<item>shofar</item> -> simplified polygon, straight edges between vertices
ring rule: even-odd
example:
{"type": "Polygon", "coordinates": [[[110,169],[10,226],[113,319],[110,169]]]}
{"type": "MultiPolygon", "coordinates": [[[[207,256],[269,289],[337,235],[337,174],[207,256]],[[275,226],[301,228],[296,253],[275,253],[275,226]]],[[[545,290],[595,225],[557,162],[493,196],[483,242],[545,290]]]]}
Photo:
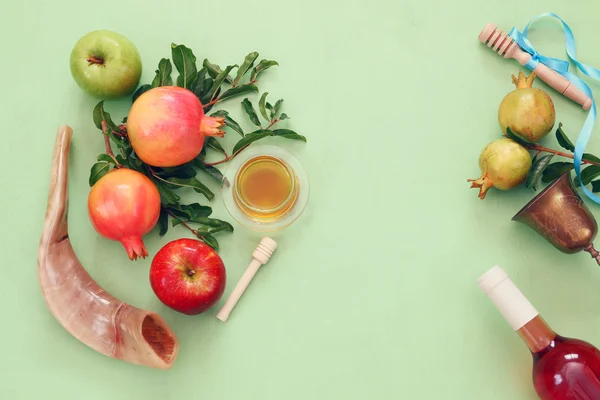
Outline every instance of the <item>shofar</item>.
{"type": "Polygon", "coordinates": [[[68,176],[69,154],[72,135],[72,128],[63,125],[58,131],[53,156],[47,208],[44,225],[39,247],[38,262],[38,276],[42,294],[51,313],[66,330],[80,341],[103,355],[135,364],[162,369],[170,369],[178,354],[179,345],[176,336],[162,318],[155,313],[137,308],[118,300],[100,287],[84,269],[74,251],[68,236],[68,176]]]}

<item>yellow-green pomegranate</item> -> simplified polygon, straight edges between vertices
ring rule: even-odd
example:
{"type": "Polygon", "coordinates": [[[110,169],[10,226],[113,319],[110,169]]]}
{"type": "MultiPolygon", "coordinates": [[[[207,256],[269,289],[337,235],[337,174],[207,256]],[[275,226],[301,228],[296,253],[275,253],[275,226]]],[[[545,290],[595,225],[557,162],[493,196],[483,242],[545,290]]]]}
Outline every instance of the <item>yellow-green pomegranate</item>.
{"type": "Polygon", "coordinates": [[[527,149],[512,139],[506,138],[500,138],[486,145],[480,154],[479,161],[479,165],[482,175],[476,179],[468,179],[468,182],[472,182],[471,188],[479,188],[479,198],[484,199],[488,190],[492,187],[502,190],[508,190],[522,184],[526,179],[528,173],[532,165],[532,159],[527,149]]]}
{"type": "Polygon", "coordinates": [[[555,108],[552,100],[546,92],[538,88],[533,88],[532,85],[536,76],[534,72],[527,78],[523,73],[519,71],[519,77],[512,76],[513,82],[516,86],[516,89],[505,96],[500,105],[498,112],[498,118],[502,131],[506,137],[507,127],[517,136],[524,140],[534,143],[546,136],[552,129],[555,123],[555,108]]]}

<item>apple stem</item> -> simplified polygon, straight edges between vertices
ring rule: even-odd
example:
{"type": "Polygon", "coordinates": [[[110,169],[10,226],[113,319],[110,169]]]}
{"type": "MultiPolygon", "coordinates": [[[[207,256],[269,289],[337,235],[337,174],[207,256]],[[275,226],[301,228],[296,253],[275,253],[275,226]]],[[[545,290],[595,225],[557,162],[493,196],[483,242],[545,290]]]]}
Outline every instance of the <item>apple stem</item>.
{"type": "Polygon", "coordinates": [[[95,64],[104,65],[104,59],[101,57],[94,56],[90,56],[87,60],[90,64],[95,64]]]}

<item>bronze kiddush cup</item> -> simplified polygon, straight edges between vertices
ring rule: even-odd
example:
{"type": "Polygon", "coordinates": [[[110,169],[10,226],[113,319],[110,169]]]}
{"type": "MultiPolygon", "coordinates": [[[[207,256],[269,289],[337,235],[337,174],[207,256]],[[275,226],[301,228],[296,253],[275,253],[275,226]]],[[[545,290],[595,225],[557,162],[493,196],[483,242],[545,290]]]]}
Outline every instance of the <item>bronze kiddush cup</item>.
{"type": "Polygon", "coordinates": [[[569,170],[545,188],[515,215],[512,219],[527,225],[536,231],[561,252],[571,254],[579,252],[583,250],[589,252],[600,266],[600,254],[594,247],[592,242],[595,238],[598,230],[597,222],[592,214],[574,188],[569,170]]]}

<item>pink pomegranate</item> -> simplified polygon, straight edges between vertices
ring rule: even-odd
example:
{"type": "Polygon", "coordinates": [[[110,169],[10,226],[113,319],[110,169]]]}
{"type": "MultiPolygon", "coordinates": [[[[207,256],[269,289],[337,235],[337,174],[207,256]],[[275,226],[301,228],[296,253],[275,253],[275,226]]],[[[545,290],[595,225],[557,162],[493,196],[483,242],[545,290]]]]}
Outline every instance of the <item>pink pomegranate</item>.
{"type": "Polygon", "coordinates": [[[209,117],[204,114],[203,106],[197,96],[189,90],[175,86],[164,86],[151,89],[138,97],[132,106],[127,119],[127,130],[130,142],[135,152],[142,161],[152,166],[161,167],[175,167],[186,163],[197,157],[200,153],[204,144],[206,136],[217,136],[222,137],[225,133],[220,129],[224,124],[224,117],[209,117]]]}
{"type": "Polygon", "coordinates": [[[121,242],[127,252],[129,259],[134,261],[139,257],[144,258],[149,255],[141,237],[151,231],[158,221],[161,206],[160,195],[155,185],[148,177],[141,173],[127,168],[112,169],[94,184],[88,196],[88,214],[94,228],[102,237],[121,242]]]}

